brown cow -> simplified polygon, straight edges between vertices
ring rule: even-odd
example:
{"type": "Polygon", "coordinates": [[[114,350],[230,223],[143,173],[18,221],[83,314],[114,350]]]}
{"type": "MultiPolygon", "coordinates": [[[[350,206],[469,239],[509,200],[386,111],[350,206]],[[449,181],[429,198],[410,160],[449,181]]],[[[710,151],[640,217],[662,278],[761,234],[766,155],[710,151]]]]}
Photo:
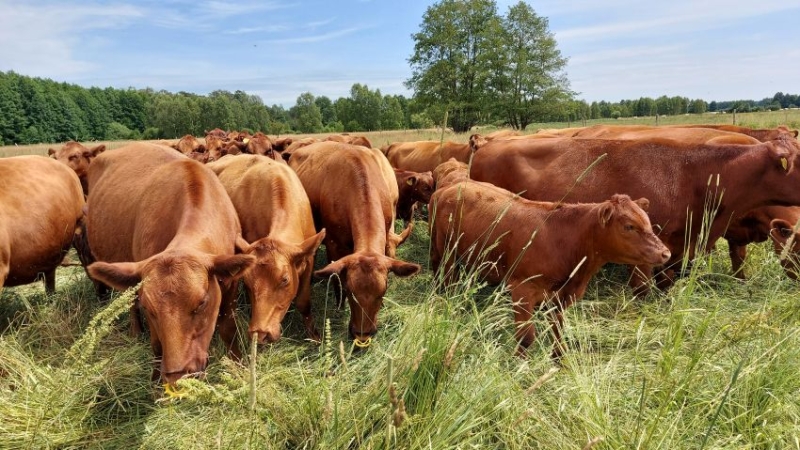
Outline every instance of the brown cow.
{"type": "MultiPolygon", "coordinates": [[[[708,231],[708,242],[712,243],[722,236],[732,216],[763,206],[774,205],[800,205],[800,169],[797,165],[798,154],[771,142],[751,145],[688,144],[660,138],[628,141],[566,138],[508,141],[492,141],[476,153],[470,173],[471,178],[492,183],[532,199],[549,201],[596,202],[618,192],[651,199],[650,219],[661,227],[660,236],[674,256],[667,267],[675,265],[684,255],[684,249],[689,248],[689,258],[694,255],[696,239],[700,235],[707,195],[718,197],[724,191],[719,207],[708,231]],[[691,213],[691,229],[686,227],[691,213]],[[711,177],[716,181],[709,185],[711,177]]],[[[673,272],[669,269],[659,277],[663,287],[670,285],[673,272]]],[[[640,273],[631,282],[641,292],[645,291],[640,273]]],[[[652,268],[643,266],[642,271],[647,279],[652,268]]]]}
{"type": "Polygon", "coordinates": [[[394,172],[399,192],[399,198],[396,209],[397,213],[397,217],[406,222],[411,221],[413,214],[413,207],[418,201],[427,204],[433,192],[433,179],[432,172],[419,173],[394,169],[394,172]]]}
{"type": "Polygon", "coordinates": [[[89,165],[93,159],[101,153],[106,150],[106,146],[101,144],[91,148],[88,148],[77,142],[73,141],[67,141],[60,149],[56,150],[52,148],[48,149],[48,155],[71,168],[77,175],[81,183],[83,190],[85,196],[88,193],[86,183],[86,178],[89,165]]]}
{"type": "MultiPolygon", "coordinates": [[[[774,129],[755,129],[733,125],[682,125],[681,128],[705,128],[744,134],[757,139],[762,142],[770,141],[778,139],[782,136],[789,136],[794,138],[798,138],[798,130],[791,130],[784,126],[779,126],[774,129]]],[[[669,126],[673,128],[677,126],[669,126]]]]}
{"type": "Polygon", "coordinates": [[[260,132],[258,132],[247,141],[247,153],[265,156],[271,159],[283,162],[283,160],[273,148],[272,140],[267,136],[260,132]]]}
{"type": "Polygon", "coordinates": [[[447,185],[467,180],[469,179],[469,173],[468,164],[458,161],[454,158],[450,158],[448,161],[444,162],[435,168],[432,174],[435,189],[437,190],[447,186],[447,185]]]}
{"type": "Polygon", "coordinates": [[[272,139],[273,145],[273,149],[278,152],[282,152],[288,148],[292,143],[293,139],[289,137],[285,137],[283,138],[278,138],[272,139]]]}
{"type": "Polygon", "coordinates": [[[517,353],[522,355],[535,338],[535,329],[531,321],[532,313],[552,300],[556,305],[550,316],[555,338],[553,358],[558,360],[563,350],[561,335],[564,310],[582,297],[591,278],[606,263],[662,265],[670,258],[670,252],[654,233],[645,210],[648,203],[646,199],[633,201],[626,195],[616,195],[601,203],[577,204],[559,204],[527,200],[487,183],[468,181],[451,185],[435,192],[429,205],[431,213],[431,268],[435,271],[442,267],[445,280],[454,279],[455,264],[460,263],[480,269],[480,274],[491,284],[506,283],[510,289],[516,325],[517,353]]]}
{"type": "Polygon", "coordinates": [[[177,143],[169,144],[173,149],[177,150],[185,155],[189,155],[193,152],[201,153],[205,153],[206,149],[204,145],[199,142],[194,136],[187,134],[182,137],[177,143]]]}
{"type": "MultiPolygon", "coordinates": [[[[144,281],[138,294],[138,305],[144,309],[151,335],[151,344],[157,363],[153,373],[154,379],[160,376],[169,384],[184,376],[202,371],[207,364],[209,344],[218,318],[220,334],[231,356],[238,357],[240,353],[236,340],[235,310],[237,291],[236,279],[255,262],[253,255],[235,255],[236,242],[240,237],[241,229],[235,210],[222,185],[210,169],[175,152],[153,144],[135,143],[100,156],[90,165],[87,227],[86,232],[90,249],[96,262],[87,267],[93,278],[117,289],[125,289],[144,281]]],[[[137,305],[131,309],[133,333],[141,332],[137,305]]]]}
{"type": "Polygon", "coordinates": [[[331,141],[367,147],[368,148],[372,148],[372,144],[369,139],[364,136],[356,136],[345,133],[341,134],[331,135],[326,138],[325,141],[331,141]]]}
{"type": "Polygon", "coordinates": [[[259,342],[275,342],[281,337],[281,323],[294,297],[298,311],[302,316],[308,337],[313,340],[320,340],[311,312],[310,285],[316,251],[325,235],[325,229],[316,234],[309,200],[297,175],[282,161],[278,162],[258,155],[241,155],[228,157],[208,165],[217,175],[231,198],[242,226],[243,238],[250,244],[241,244],[244,253],[256,256],[256,266],[244,275],[244,281],[252,307],[249,334],[258,333],[259,342]]]}
{"type": "Polygon", "coordinates": [[[449,141],[442,143],[434,141],[398,142],[390,145],[385,153],[392,166],[397,169],[419,172],[432,171],[441,163],[453,158],[461,162],[468,163],[474,150],[482,146],[487,141],[479,135],[472,135],[468,143],[460,144],[449,141]]]}
{"type": "Polygon", "coordinates": [[[502,130],[497,130],[484,136],[486,140],[501,139],[511,137],[515,137],[520,135],[520,132],[518,130],[508,129],[500,129],[502,130]]]}
{"type": "MultiPolygon", "coordinates": [[[[775,146],[791,152],[800,152],[800,146],[784,126],[774,130],[752,130],[748,128],[724,125],[720,126],[657,127],[643,126],[620,126],[598,125],[579,130],[574,136],[582,138],[622,139],[627,140],[662,138],[674,139],[686,144],[757,144],[761,142],[772,142],[775,146]]],[[[746,255],[746,245],[750,242],[764,242],[769,236],[770,223],[773,219],[796,220],[791,207],[769,206],[751,211],[732,221],[724,236],[728,240],[732,266],[736,277],[745,278],[741,268],[746,255]],[[752,237],[755,241],[746,241],[752,237]]]]}
{"type": "Polygon", "coordinates": [[[792,279],[797,280],[800,257],[800,233],[793,232],[795,224],[800,220],[800,207],[774,206],[768,206],[756,209],[733,221],[725,233],[725,237],[729,245],[729,251],[733,270],[736,276],[743,278],[742,266],[746,257],[748,244],[754,242],[763,242],[770,238],[773,242],[775,252],[780,256],[790,237],[794,236],[793,244],[787,255],[787,259],[780,261],[787,276],[792,279]]]}
{"type": "Polygon", "coordinates": [[[377,315],[387,288],[389,271],[401,276],[410,276],[421,270],[419,265],[405,262],[386,256],[389,237],[393,232],[395,211],[383,171],[373,152],[362,147],[332,142],[321,142],[299,149],[292,154],[289,164],[297,173],[308,195],[319,228],[324,227],[327,231],[325,242],[329,264],[324,268],[315,272],[317,277],[328,277],[336,273],[342,281],[342,297],[348,299],[351,311],[349,331],[357,346],[366,346],[377,331],[377,315]]]}
{"type": "Polygon", "coordinates": [[[5,286],[16,286],[31,283],[43,275],[47,294],[52,294],[55,289],[55,271],[69,249],[77,226],[82,217],[84,198],[81,184],[75,172],[65,165],[50,158],[39,156],[18,156],[0,159],[0,290],[5,286]]]}
{"type": "Polygon", "coordinates": [[[227,133],[226,131],[219,128],[215,128],[209,131],[205,131],[205,136],[207,140],[210,136],[213,136],[222,140],[228,139],[227,138],[227,133]]]}

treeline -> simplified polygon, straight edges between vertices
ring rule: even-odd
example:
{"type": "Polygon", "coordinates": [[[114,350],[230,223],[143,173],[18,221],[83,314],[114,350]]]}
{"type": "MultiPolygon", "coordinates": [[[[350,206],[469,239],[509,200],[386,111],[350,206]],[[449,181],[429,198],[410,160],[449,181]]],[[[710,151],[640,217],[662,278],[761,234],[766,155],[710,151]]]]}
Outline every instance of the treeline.
{"type": "MultiPolygon", "coordinates": [[[[240,91],[215,91],[206,96],[183,92],[174,93],[145,89],[85,88],[77,85],[24,76],[11,72],[0,72],[0,144],[30,144],[44,142],[175,138],[186,134],[203,135],[205,130],[216,128],[259,131],[271,134],[366,131],[429,128],[442,122],[441,112],[435,108],[424,108],[419,101],[399,95],[384,95],[359,83],[353,84],[349,96],[336,99],[304,93],[299,96],[295,105],[288,109],[280,105],[266,106],[260,97],[240,91]]],[[[680,97],[639,98],[615,103],[560,99],[536,108],[535,121],[541,122],[640,116],[671,115],[712,111],[733,111],[743,112],[797,107],[800,103],[800,96],[778,92],[772,98],[718,102],[680,97]]],[[[486,114],[482,123],[509,126],[507,116],[486,114]]]]}
{"type": "Polygon", "coordinates": [[[273,134],[382,130],[430,127],[434,124],[423,112],[415,110],[413,101],[400,95],[384,95],[361,84],[353,85],[350,96],[333,101],[325,96],[316,97],[310,93],[299,95],[296,105],[287,110],[281,105],[266,106],[260,97],[240,91],[215,91],[206,96],[183,92],[174,93],[144,89],[86,88],[76,85],[20,75],[13,72],[0,72],[0,144],[30,144],[44,142],[175,138],[186,134],[203,135],[205,130],[216,128],[243,130],[273,134]]]}

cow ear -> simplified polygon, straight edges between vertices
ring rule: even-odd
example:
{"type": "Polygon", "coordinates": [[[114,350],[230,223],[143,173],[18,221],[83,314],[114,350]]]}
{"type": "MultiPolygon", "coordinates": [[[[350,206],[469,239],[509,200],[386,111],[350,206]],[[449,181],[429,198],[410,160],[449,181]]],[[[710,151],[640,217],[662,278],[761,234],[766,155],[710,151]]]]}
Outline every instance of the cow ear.
{"type": "Polygon", "coordinates": [[[793,225],[789,222],[783,219],[773,219],[770,223],[770,235],[776,240],[780,241],[784,241],[790,237],[793,233],[793,225]]]}
{"type": "Polygon", "coordinates": [[[413,187],[414,183],[415,185],[417,180],[415,176],[411,176],[406,179],[406,184],[413,187]]]}
{"type": "Polygon", "coordinates": [[[116,263],[96,262],[91,264],[87,267],[87,271],[92,278],[118,290],[123,290],[136,285],[142,280],[140,263],[130,262],[116,263]]]}
{"type": "Polygon", "coordinates": [[[799,137],[798,136],[798,130],[793,130],[792,133],[795,138],[799,137]]]}
{"type": "Polygon", "coordinates": [[[634,201],[642,210],[647,211],[649,207],[650,203],[648,199],[643,197],[634,201]]]}
{"type": "Polygon", "coordinates": [[[605,227],[611,219],[613,215],[614,211],[613,205],[609,202],[605,202],[601,204],[598,212],[598,216],[601,227],[605,227]]]}
{"type": "Polygon", "coordinates": [[[234,279],[239,277],[244,274],[245,271],[254,265],[256,259],[253,255],[238,254],[234,255],[219,255],[214,257],[210,272],[222,279],[234,279]]]}
{"type": "Polygon", "coordinates": [[[93,155],[95,157],[106,150],[106,146],[102,144],[90,149],[90,150],[93,155]]]}
{"type": "Polygon", "coordinates": [[[306,261],[307,258],[313,256],[316,252],[322,241],[326,235],[326,230],[322,229],[319,233],[304,240],[299,246],[301,250],[292,256],[293,262],[295,266],[299,266],[306,261]]]}
{"type": "Polygon", "coordinates": [[[421,266],[417,264],[411,263],[406,262],[395,259],[391,259],[389,267],[389,270],[396,275],[400,277],[408,277],[417,274],[421,270],[421,266]]]}
{"type": "Polygon", "coordinates": [[[238,233],[235,242],[235,249],[237,254],[244,254],[249,253],[252,248],[250,243],[249,243],[238,233]]]}
{"type": "Polygon", "coordinates": [[[325,267],[314,272],[313,275],[318,278],[327,278],[335,274],[342,278],[346,267],[345,262],[341,259],[331,263],[326,266],[325,267]]]}
{"type": "Polygon", "coordinates": [[[48,151],[48,155],[53,158],[55,158],[56,150],[52,148],[49,148],[48,151]]]}

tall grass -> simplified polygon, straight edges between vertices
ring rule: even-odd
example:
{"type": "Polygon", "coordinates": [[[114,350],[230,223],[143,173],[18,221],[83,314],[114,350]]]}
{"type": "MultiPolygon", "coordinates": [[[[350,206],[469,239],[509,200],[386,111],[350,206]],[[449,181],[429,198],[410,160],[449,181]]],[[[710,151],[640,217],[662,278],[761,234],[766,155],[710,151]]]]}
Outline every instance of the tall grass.
{"type": "MultiPolygon", "coordinates": [[[[529,448],[798,448],[800,440],[800,311],[796,284],[786,279],[772,250],[764,245],[753,248],[746,269],[750,277],[745,283],[732,278],[724,247],[698,259],[670,291],[643,299],[632,298],[623,269],[609,266],[591,283],[583,301],[566,311],[564,336],[568,346],[560,368],[552,366],[548,336],[533,345],[526,360],[515,358],[510,296],[501,288],[492,289],[470,274],[449,290],[435,289],[436,277],[428,270],[410,279],[392,278],[380,319],[378,338],[367,352],[355,352],[346,336],[347,311],[337,311],[324,282],[314,285],[314,305],[320,328],[325,330],[322,345],[305,342],[302,321],[293,311],[287,316],[285,336],[279,343],[259,348],[255,360],[256,378],[248,365],[229,360],[216,339],[205,380],[180,381],[183,399],[170,399],[149,378],[152,357],[147,341],[129,338],[125,312],[98,304],[82,271],[60,279],[56,294],[46,297],[40,285],[3,291],[0,323],[7,324],[0,336],[0,448],[529,448]],[[92,335],[101,336],[96,347],[78,345],[92,335]],[[117,319],[91,323],[100,314],[117,319]]],[[[397,256],[427,266],[428,238],[426,227],[419,225],[397,256]]],[[[248,342],[245,305],[241,315],[242,342],[248,342]]],[[[544,325],[546,317],[536,316],[537,325],[544,325]]]]}

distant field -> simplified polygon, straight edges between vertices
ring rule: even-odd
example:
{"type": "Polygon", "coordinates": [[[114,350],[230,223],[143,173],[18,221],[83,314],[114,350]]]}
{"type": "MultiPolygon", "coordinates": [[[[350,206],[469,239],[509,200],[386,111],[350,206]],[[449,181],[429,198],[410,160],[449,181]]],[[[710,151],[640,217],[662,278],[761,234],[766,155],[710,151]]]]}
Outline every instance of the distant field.
{"type": "MultiPolygon", "coordinates": [[[[398,249],[398,258],[422,264],[423,272],[409,279],[391,278],[374,345],[364,354],[354,353],[346,332],[349,310],[337,311],[323,281],[313,285],[314,312],[319,330],[326,333],[322,346],[305,341],[301,317],[292,309],[285,319],[283,340],[259,349],[256,359],[237,364],[225,357],[218,339],[214,339],[206,380],[187,382],[183,400],[165,399],[162,387],[150,383],[151,351],[147,340],[129,338],[125,298],[111,303],[116,312],[93,326],[89,322],[107,307],[97,301],[81,267],[59,269],[56,294],[47,297],[41,283],[0,291],[0,448],[291,449],[707,449],[800,449],[800,284],[787,279],[769,245],[751,245],[744,282],[733,278],[724,240],[714,251],[695,260],[688,275],[667,292],[633,299],[624,267],[608,266],[592,281],[583,300],[565,313],[567,352],[561,366],[554,366],[549,357],[552,341],[544,332],[524,360],[514,356],[513,322],[509,294],[468,277],[447,290],[436,289],[440,282],[428,268],[429,236],[425,222],[419,222],[408,242],[398,249]],[[255,364],[256,380],[250,379],[250,363],[255,364]]],[[[393,140],[439,139],[438,132],[366,132],[376,147],[393,140]]],[[[779,112],[737,116],[737,122],[760,127],[780,125],[779,112]]],[[[249,307],[241,301],[239,316],[241,341],[245,347],[249,307]]],[[[8,157],[10,151],[46,154],[47,145],[0,149],[8,157]]],[[[787,125],[799,129],[797,112],[792,110],[787,125]]],[[[546,328],[541,314],[535,319],[539,331],[546,328]]],[[[468,136],[446,134],[446,138],[464,141],[468,136]]],[[[537,124],[534,128],[568,126],[564,124],[537,124]]]]}
{"type": "MultiPolygon", "coordinates": [[[[446,130],[443,136],[441,130],[396,130],[390,131],[358,132],[351,133],[367,136],[375,147],[379,147],[388,143],[400,141],[437,140],[442,137],[459,142],[466,142],[471,133],[456,134],[446,130]]],[[[781,125],[785,125],[793,129],[800,129],[800,109],[782,111],[749,113],[736,113],[736,124],[753,128],[773,128],[781,125]]],[[[605,119],[588,120],[584,122],[557,122],[535,123],[528,126],[524,133],[533,133],[543,128],[561,128],[602,124],[628,125],[632,124],[651,125],[656,125],[656,117],[605,119]]],[[[717,114],[707,113],[700,115],[691,114],[676,116],[659,116],[657,125],[702,124],[733,124],[733,114],[717,114]]],[[[16,156],[26,154],[35,154],[46,155],[49,148],[57,146],[59,144],[36,144],[20,146],[0,146],[0,157],[16,156]]],[[[105,143],[108,149],[113,149],[135,141],[99,141],[95,144],[105,143]]],[[[332,133],[322,133],[318,134],[303,134],[291,135],[298,137],[325,137],[332,133]]],[[[491,132],[495,127],[478,126],[473,132],[484,133],[491,132]]]]}

